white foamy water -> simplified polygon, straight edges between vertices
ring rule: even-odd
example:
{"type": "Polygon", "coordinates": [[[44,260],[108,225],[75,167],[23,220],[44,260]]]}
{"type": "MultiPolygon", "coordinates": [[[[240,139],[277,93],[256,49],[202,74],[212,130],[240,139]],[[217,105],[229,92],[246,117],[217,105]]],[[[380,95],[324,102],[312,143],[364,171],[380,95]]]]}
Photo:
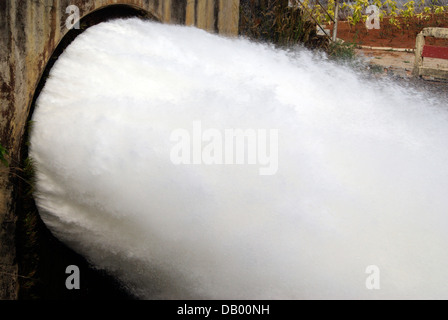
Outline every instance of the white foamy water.
{"type": "Polygon", "coordinates": [[[147,299],[381,299],[448,298],[446,271],[448,267],[448,115],[445,103],[390,83],[364,80],[354,72],[304,50],[289,53],[240,39],[225,39],[194,28],[171,26],[131,19],[104,23],[89,29],[75,40],[56,63],[37,102],[30,151],[37,170],[36,200],[43,219],[54,234],[97,266],[108,270],[124,282],[133,293],[147,299]],[[259,165],[174,165],[169,157],[174,146],[171,136],[176,129],[191,131],[198,120],[204,129],[224,130],[229,129],[278,130],[278,172],[274,175],[260,176],[259,165]],[[380,269],[380,290],[368,290],[366,268],[373,265],[380,269]]]}

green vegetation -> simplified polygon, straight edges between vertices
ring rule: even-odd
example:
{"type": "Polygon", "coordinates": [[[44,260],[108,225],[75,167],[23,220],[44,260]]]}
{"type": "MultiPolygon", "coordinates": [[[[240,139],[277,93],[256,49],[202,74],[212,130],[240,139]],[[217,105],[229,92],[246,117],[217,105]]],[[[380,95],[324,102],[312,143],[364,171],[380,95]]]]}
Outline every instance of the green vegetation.
{"type": "Polygon", "coordinates": [[[355,50],[357,45],[354,43],[349,43],[337,41],[338,42],[331,42],[327,51],[328,54],[331,59],[336,60],[348,61],[353,60],[356,58],[356,54],[355,50]]]}
{"type": "Polygon", "coordinates": [[[40,237],[39,232],[41,222],[35,206],[32,194],[34,189],[34,172],[33,161],[29,158],[20,163],[10,157],[8,150],[0,143],[0,166],[4,166],[8,168],[8,173],[12,179],[14,186],[17,217],[17,222],[16,226],[17,230],[16,237],[17,260],[19,263],[19,271],[18,278],[20,289],[19,294],[21,298],[30,299],[37,298],[35,289],[40,283],[38,272],[38,266],[40,262],[39,255],[39,245],[40,237]]]}
{"type": "Polygon", "coordinates": [[[9,163],[7,159],[6,158],[8,154],[8,152],[0,143],[0,161],[4,166],[9,167],[9,163]]]}
{"type": "Polygon", "coordinates": [[[325,37],[317,35],[317,31],[315,22],[307,16],[301,8],[287,6],[288,1],[280,0],[265,0],[253,1],[249,0],[241,3],[240,26],[240,34],[253,40],[269,42],[282,47],[294,45],[299,43],[311,48],[326,48],[329,40],[325,37]]]}
{"type": "MultiPolygon", "coordinates": [[[[17,257],[19,264],[19,283],[20,287],[19,296],[20,299],[35,299],[39,298],[39,289],[42,285],[41,274],[40,276],[39,267],[41,262],[40,255],[40,250],[42,223],[34,203],[33,194],[35,183],[35,173],[33,161],[30,157],[27,157],[29,142],[24,146],[22,153],[25,158],[17,164],[17,168],[12,168],[12,172],[17,172],[16,177],[19,178],[15,183],[17,208],[17,231],[16,235],[17,257]]],[[[27,141],[32,128],[32,121],[29,120],[25,138],[25,141],[27,141]]]]}
{"type": "MultiPolygon", "coordinates": [[[[448,5],[438,5],[436,0],[426,4],[426,0],[415,1],[411,0],[403,4],[403,8],[399,8],[398,2],[394,0],[376,0],[372,1],[366,0],[355,0],[357,1],[343,2],[341,6],[341,10],[351,13],[347,16],[347,21],[353,26],[366,21],[368,17],[365,13],[367,7],[372,4],[377,6],[380,10],[379,15],[381,22],[385,18],[393,25],[400,28],[409,26],[409,19],[415,17],[421,20],[427,20],[445,14],[448,10],[448,5]]],[[[326,10],[316,4],[310,0],[303,0],[302,3],[306,11],[312,12],[317,21],[321,24],[330,23],[334,17],[335,0],[329,0],[326,10]]]]}

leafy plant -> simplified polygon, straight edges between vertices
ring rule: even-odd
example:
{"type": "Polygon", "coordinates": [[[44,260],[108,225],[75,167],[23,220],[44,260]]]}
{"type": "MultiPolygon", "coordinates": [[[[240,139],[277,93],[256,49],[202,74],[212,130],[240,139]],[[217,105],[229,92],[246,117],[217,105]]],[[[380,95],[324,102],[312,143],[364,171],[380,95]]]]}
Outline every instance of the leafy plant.
{"type": "Polygon", "coordinates": [[[7,159],[6,158],[7,154],[8,156],[8,152],[0,143],[0,161],[4,166],[8,167],[9,165],[9,163],[7,159]]]}
{"type": "Polygon", "coordinates": [[[346,18],[351,31],[359,32],[361,37],[358,41],[362,41],[362,36],[368,34],[362,22],[367,18],[366,14],[366,9],[368,5],[376,5],[379,9],[379,17],[382,24],[378,34],[380,38],[387,39],[395,36],[399,31],[403,36],[406,32],[408,38],[415,38],[418,33],[425,27],[448,27],[448,5],[442,3],[437,0],[409,0],[402,4],[396,0],[357,0],[347,1],[342,4],[342,8],[348,8],[345,12],[348,16],[346,18]]]}
{"type": "Polygon", "coordinates": [[[353,3],[347,3],[345,1],[342,5],[342,9],[349,8],[352,12],[351,16],[347,17],[348,22],[353,26],[357,25],[360,21],[365,21],[367,17],[367,15],[362,14],[365,10],[370,4],[369,5],[369,0],[357,0],[353,3]]]}
{"type": "Polygon", "coordinates": [[[415,15],[415,1],[409,1],[402,5],[407,9],[403,9],[400,11],[403,18],[404,23],[409,31],[410,21],[415,15]]]}
{"type": "Polygon", "coordinates": [[[309,0],[305,0],[301,3],[305,6],[288,6],[287,1],[279,0],[273,0],[255,1],[249,0],[241,3],[240,26],[240,34],[256,40],[259,40],[273,43],[279,46],[287,46],[301,43],[312,48],[324,48],[326,45],[326,41],[317,35],[317,32],[315,20],[319,21],[323,17],[317,7],[312,6],[309,0]]]}
{"type": "Polygon", "coordinates": [[[326,16],[326,21],[329,22],[333,19],[335,18],[335,0],[328,0],[328,4],[327,11],[329,15],[330,16],[326,16]]]}
{"type": "Polygon", "coordinates": [[[355,59],[356,55],[355,48],[356,50],[356,44],[354,43],[342,42],[336,41],[338,42],[333,42],[329,45],[328,54],[331,59],[336,60],[340,60],[347,61],[355,59]]]}

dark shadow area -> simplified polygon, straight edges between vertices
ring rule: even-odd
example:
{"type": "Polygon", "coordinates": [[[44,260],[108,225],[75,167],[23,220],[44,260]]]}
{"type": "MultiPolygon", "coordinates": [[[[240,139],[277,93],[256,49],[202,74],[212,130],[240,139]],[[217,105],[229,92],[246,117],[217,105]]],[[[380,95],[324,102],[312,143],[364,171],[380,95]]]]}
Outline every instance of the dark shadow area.
{"type": "Polygon", "coordinates": [[[120,18],[138,17],[144,19],[154,19],[149,13],[124,5],[113,5],[89,14],[80,21],[81,28],[70,30],[57,47],[48,63],[39,83],[36,89],[30,112],[28,129],[22,144],[20,170],[21,179],[15,178],[15,198],[17,218],[18,218],[16,232],[17,261],[19,268],[19,299],[24,300],[38,299],[53,300],[101,300],[108,299],[125,300],[136,299],[115,279],[104,271],[95,269],[87,260],[72,250],[53,236],[40,218],[33,196],[33,167],[32,160],[28,158],[28,142],[32,125],[31,121],[36,101],[45,84],[51,69],[58,58],[77,36],[90,27],[105,21],[120,18]],[[67,290],[66,285],[66,279],[71,275],[66,273],[66,268],[71,265],[77,265],[80,270],[80,290],[67,290]]]}

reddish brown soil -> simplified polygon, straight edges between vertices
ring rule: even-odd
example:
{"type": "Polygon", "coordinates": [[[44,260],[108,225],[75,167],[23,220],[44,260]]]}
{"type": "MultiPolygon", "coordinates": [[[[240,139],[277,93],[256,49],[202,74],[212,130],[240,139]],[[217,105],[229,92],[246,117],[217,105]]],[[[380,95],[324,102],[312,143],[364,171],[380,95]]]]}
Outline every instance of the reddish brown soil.
{"type": "MultiPolygon", "coordinates": [[[[432,17],[429,21],[418,20],[417,18],[413,18],[409,23],[409,27],[403,27],[399,29],[389,23],[388,19],[384,18],[380,25],[380,30],[368,30],[363,23],[359,23],[355,26],[351,26],[345,21],[340,21],[338,25],[338,38],[350,43],[355,43],[362,45],[377,47],[407,48],[414,49],[417,34],[425,27],[441,27],[448,28],[448,13],[442,16],[432,17]]],[[[436,39],[426,37],[426,44],[448,47],[448,39],[436,39]]]]}

